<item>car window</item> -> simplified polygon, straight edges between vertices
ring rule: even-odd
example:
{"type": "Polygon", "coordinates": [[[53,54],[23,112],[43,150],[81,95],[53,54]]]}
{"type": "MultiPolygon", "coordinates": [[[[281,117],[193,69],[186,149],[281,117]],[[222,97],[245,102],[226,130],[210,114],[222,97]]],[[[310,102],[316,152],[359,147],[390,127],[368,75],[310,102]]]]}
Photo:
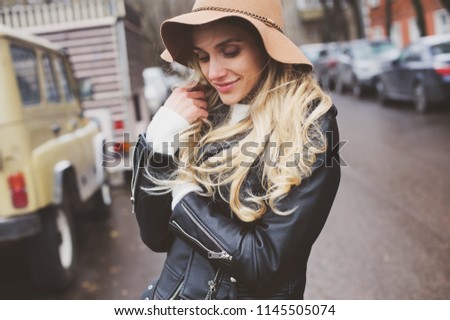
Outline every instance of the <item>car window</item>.
{"type": "Polygon", "coordinates": [[[17,81],[23,105],[34,105],[40,103],[39,81],[38,77],[36,55],[33,50],[13,45],[10,48],[17,81]]]}
{"type": "Polygon", "coordinates": [[[379,57],[387,55],[391,51],[396,50],[396,47],[392,44],[388,42],[373,42],[369,43],[365,43],[354,46],[352,50],[353,52],[353,56],[358,59],[369,59],[373,57],[379,57]]]}
{"type": "Polygon", "coordinates": [[[359,45],[352,48],[353,57],[354,57],[357,59],[366,59],[371,57],[373,52],[372,51],[371,47],[368,45],[359,45]]]}
{"type": "Polygon", "coordinates": [[[309,60],[314,61],[318,59],[319,55],[320,52],[312,49],[303,49],[304,54],[308,57],[309,60]]]}
{"type": "Polygon", "coordinates": [[[374,55],[379,55],[384,53],[388,51],[394,50],[397,48],[392,43],[388,42],[374,42],[370,44],[372,51],[374,55]]]}
{"type": "Polygon", "coordinates": [[[443,43],[436,45],[430,47],[431,52],[433,56],[440,54],[446,54],[450,53],[450,42],[446,42],[448,43],[443,43]]]}
{"type": "Polygon", "coordinates": [[[55,61],[56,73],[57,71],[58,76],[63,92],[66,101],[72,101],[74,98],[73,90],[70,84],[66,67],[62,58],[61,57],[57,57],[55,61]]]}
{"type": "Polygon", "coordinates": [[[410,62],[421,61],[422,50],[421,47],[417,46],[410,46],[402,53],[401,58],[400,58],[402,62],[410,62]]]}
{"type": "Polygon", "coordinates": [[[45,84],[47,98],[48,102],[59,102],[60,98],[56,81],[52,63],[51,64],[51,59],[49,55],[45,54],[42,59],[43,63],[45,84]]]}

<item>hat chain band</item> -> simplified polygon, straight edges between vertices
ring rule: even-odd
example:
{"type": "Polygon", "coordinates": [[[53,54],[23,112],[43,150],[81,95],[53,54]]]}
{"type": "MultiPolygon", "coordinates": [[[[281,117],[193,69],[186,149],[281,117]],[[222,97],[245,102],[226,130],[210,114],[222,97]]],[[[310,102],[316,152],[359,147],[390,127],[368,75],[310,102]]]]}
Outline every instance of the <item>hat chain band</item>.
{"type": "Polygon", "coordinates": [[[206,6],[204,7],[200,7],[193,10],[191,11],[193,12],[206,11],[217,11],[235,13],[243,14],[249,16],[262,22],[266,24],[267,26],[272,27],[283,33],[283,31],[281,27],[277,25],[274,21],[268,18],[257,15],[256,14],[240,10],[233,9],[229,8],[218,7],[212,6],[206,6]]]}

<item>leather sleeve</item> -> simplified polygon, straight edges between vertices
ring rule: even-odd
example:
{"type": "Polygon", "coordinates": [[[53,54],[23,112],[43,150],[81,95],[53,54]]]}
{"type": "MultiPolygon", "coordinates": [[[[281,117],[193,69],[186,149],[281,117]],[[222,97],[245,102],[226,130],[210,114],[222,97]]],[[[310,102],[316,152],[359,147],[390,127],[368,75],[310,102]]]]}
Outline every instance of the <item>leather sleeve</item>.
{"type": "Polygon", "coordinates": [[[252,223],[244,223],[236,217],[232,218],[217,211],[211,199],[191,193],[185,196],[175,208],[170,221],[170,225],[176,234],[187,242],[204,256],[223,268],[240,281],[250,284],[254,287],[265,286],[280,278],[297,263],[299,259],[307,259],[312,245],[321,231],[327,218],[336,194],[340,179],[340,170],[338,152],[339,137],[335,114],[331,113],[326,115],[321,128],[326,132],[328,147],[327,152],[319,156],[314,166],[312,175],[303,181],[300,186],[294,187],[279,203],[279,208],[284,210],[298,207],[292,214],[285,216],[277,215],[269,208],[263,217],[252,223]]]}
{"type": "Polygon", "coordinates": [[[172,212],[171,207],[172,198],[170,193],[159,195],[150,195],[143,190],[142,187],[149,187],[154,185],[145,177],[145,166],[153,176],[161,177],[166,177],[175,169],[175,164],[172,157],[164,154],[153,152],[151,146],[146,140],[144,135],[140,135],[137,142],[133,155],[133,168],[131,186],[132,197],[131,198],[133,211],[135,214],[140,230],[140,234],[143,241],[150,249],[156,252],[166,252],[170,247],[174,236],[169,230],[168,223],[172,212]]]}

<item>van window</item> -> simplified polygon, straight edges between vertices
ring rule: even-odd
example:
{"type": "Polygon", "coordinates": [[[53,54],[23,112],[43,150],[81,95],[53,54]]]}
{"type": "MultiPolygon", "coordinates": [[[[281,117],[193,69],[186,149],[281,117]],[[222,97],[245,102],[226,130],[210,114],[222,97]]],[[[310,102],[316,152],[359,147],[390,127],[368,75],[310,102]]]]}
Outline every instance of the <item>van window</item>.
{"type": "Polygon", "coordinates": [[[74,98],[73,90],[70,84],[66,67],[62,58],[57,56],[56,60],[56,64],[55,65],[59,80],[62,87],[63,93],[66,101],[72,101],[74,98]]]}
{"type": "Polygon", "coordinates": [[[21,97],[23,105],[34,105],[40,103],[40,97],[38,73],[37,70],[36,55],[33,50],[13,45],[11,47],[11,53],[13,62],[13,66],[16,74],[17,83],[19,87],[21,97]]]}
{"type": "Polygon", "coordinates": [[[50,57],[51,56],[45,55],[43,57],[43,63],[45,82],[47,101],[50,102],[59,102],[60,100],[58,89],[53,68],[50,57]]]}

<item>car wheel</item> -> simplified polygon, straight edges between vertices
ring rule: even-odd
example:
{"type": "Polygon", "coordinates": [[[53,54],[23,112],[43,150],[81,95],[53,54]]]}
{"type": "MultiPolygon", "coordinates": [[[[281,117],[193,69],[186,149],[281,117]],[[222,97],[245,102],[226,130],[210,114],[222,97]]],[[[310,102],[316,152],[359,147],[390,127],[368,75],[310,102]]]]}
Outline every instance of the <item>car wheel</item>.
{"type": "Polygon", "coordinates": [[[360,98],[362,97],[364,92],[363,93],[363,89],[361,85],[361,84],[356,77],[354,77],[352,89],[353,95],[358,98],[360,98]]]}
{"type": "Polygon", "coordinates": [[[329,77],[326,75],[322,75],[321,78],[322,87],[326,90],[329,90],[329,77]]]}
{"type": "Polygon", "coordinates": [[[345,87],[343,81],[339,75],[336,79],[335,91],[339,94],[343,94],[345,90],[345,87]]]}
{"type": "Polygon", "coordinates": [[[423,84],[420,83],[415,86],[414,91],[414,105],[417,112],[422,113],[426,112],[430,107],[430,103],[427,98],[423,84]]]}
{"type": "Polygon", "coordinates": [[[381,79],[377,79],[375,86],[376,87],[377,95],[379,103],[383,106],[387,106],[389,102],[389,99],[386,91],[386,87],[384,83],[381,79]]]}
{"type": "Polygon", "coordinates": [[[62,204],[53,206],[44,211],[41,217],[41,221],[42,231],[30,241],[29,253],[32,281],[37,286],[43,289],[57,290],[66,287],[74,277],[76,261],[76,253],[74,232],[74,228],[71,211],[71,206],[69,205],[68,196],[63,196],[62,204]]]}

